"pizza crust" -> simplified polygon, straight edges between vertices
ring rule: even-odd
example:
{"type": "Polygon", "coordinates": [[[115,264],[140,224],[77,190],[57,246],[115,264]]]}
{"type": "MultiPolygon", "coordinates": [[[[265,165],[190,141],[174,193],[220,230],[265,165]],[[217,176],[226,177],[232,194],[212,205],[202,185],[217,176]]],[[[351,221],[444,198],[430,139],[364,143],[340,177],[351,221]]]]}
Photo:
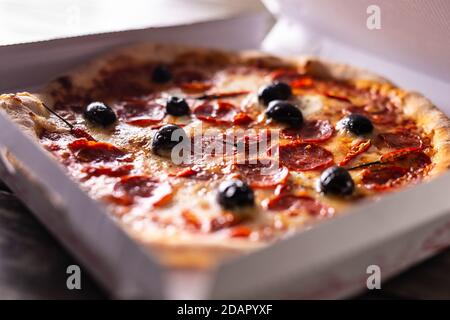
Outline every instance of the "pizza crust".
{"type": "Polygon", "coordinates": [[[404,113],[411,117],[428,133],[432,134],[432,142],[435,152],[432,158],[434,165],[429,175],[433,176],[442,173],[450,168],[450,122],[449,118],[426,98],[421,94],[414,92],[408,92],[404,100],[404,113]]]}
{"type": "MultiPolygon", "coordinates": [[[[369,71],[343,64],[334,63],[314,57],[304,57],[282,58],[255,51],[247,51],[239,53],[233,53],[220,50],[197,48],[187,46],[163,44],[140,44],[136,46],[125,48],[101,57],[70,73],[51,82],[39,92],[39,98],[51,106],[58,92],[66,93],[76,89],[88,88],[93,85],[95,80],[103,69],[116,70],[130,64],[140,64],[155,61],[168,63],[178,59],[193,59],[199,62],[208,62],[227,65],[235,63],[276,67],[290,67],[316,76],[341,80],[359,80],[375,81],[379,83],[390,84],[388,80],[369,71]]],[[[133,231],[129,231],[137,240],[162,259],[163,263],[173,267],[208,267],[225,258],[230,258],[242,253],[256,250],[260,245],[252,244],[247,241],[206,242],[202,239],[178,239],[178,237],[157,239],[133,231]]],[[[436,151],[432,158],[434,165],[430,175],[436,175],[450,168],[450,120],[427,99],[418,93],[406,92],[403,106],[405,114],[415,119],[425,132],[432,135],[432,143],[436,151]]],[[[48,115],[38,99],[26,93],[15,95],[0,95],[0,106],[13,116],[13,120],[20,124],[29,133],[36,132],[36,126],[39,122],[39,117],[44,120],[48,115]]]]}

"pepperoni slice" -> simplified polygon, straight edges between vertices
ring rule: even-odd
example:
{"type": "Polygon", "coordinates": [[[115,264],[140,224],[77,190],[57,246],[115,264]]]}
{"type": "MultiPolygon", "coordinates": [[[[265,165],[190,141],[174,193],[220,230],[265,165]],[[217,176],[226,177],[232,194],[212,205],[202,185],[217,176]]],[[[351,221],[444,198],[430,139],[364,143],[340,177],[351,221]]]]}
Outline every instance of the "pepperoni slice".
{"type": "Polygon", "coordinates": [[[193,114],[199,119],[206,122],[220,124],[247,124],[253,120],[244,113],[240,112],[238,108],[234,105],[230,103],[222,101],[217,101],[215,102],[207,102],[195,108],[193,114]]]}
{"type": "Polygon", "coordinates": [[[91,166],[83,168],[82,171],[83,172],[89,177],[96,176],[100,176],[104,175],[112,177],[119,177],[123,176],[128,175],[133,168],[133,165],[129,164],[128,165],[124,165],[115,167],[97,166],[91,166]]]}
{"type": "Polygon", "coordinates": [[[344,166],[348,164],[348,163],[359,155],[363,153],[368,150],[371,146],[371,140],[363,140],[356,144],[351,147],[349,151],[344,158],[339,164],[339,166],[344,166]]]}
{"type": "Polygon", "coordinates": [[[408,148],[400,149],[384,154],[380,157],[380,161],[384,163],[391,162],[393,162],[399,159],[403,158],[411,153],[416,152],[418,152],[422,149],[418,148],[413,148],[415,147],[411,148],[408,148]]]}
{"type": "Polygon", "coordinates": [[[311,88],[314,84],[314,80],[310,77],[306,75],[295,70],[289,69],[279,69],[272,72],[269,76],[273,81],[283,82],[287,83],[294,89],[298,89],[311,88]]]}
{"type": "Polygon", "coordinates": [[[206,81],[207,79],[206,75],[202,72],[197,70],[189,69],[184,69],[177,72],[176,73],[174,77],[174,80],[177,85],[186,84],[184,83],[201,82],[206,81]]]}
{"type": "Polygon", "coordinates": [[[239,112],[234,116],[233,121],[233,123],[237,125],[243,125],[251,123],[253,120],[251,117],[244,112],[239,112]]]}
{"type": "Polygon", "coordinates": [[[334,209],[323,204],[311,197],[307,196],[303,196],[288,194],[284,194],[275,197],[269,200],[267,204],[267,209],[274,211],[282,211],[286,213],[291,216],[297,216],[303,213],[306,213],[313,216],[330,216],[334,214],[334,209]]]}
{"type": "Polygon", "coordinates": [[[294,89],[310,88],[311,87],[314,85],[314,82],[312,78],[311,77],[303,76],[303,77],[295,79],[290,82],[290,86],[294,89]]]}
{"type": "Polygon", "coordinates": [[[291,69],[276,69],[269,74],[269,76],[273,82],[274,81],[289,82],[298,78],[302,78],[303,74],[295,70],[291,69]]]}
{"type": "Polygon", "coordinates": [[[432,163],[430,157],[418,148],[407,148],[393,151],[382,156],[381,155],[380,161],[383,163],[395,163],[403,167],[408,168],[413,171],[423,168],[432,163]]]}
{"type": "Polygon", "coordinates": [[[361,181],[367,188],[371,189],[382,190],[390,188],[393,186],[394,181],[404,176],[408,173],[408,169],[398,166],[390,166],[374,167],[366,169],[362,172],[362,177],[361,181]]]}
{"type": "Polygon", "coordinates": [[[280,163],[285,166],[294,171],[304,171],[320,169],[330,166],[333,162],[333,156],[331,152],[320,146],[312,143],[294,142],[279,147],[279,155],[280,163]]]}
{"type": "Polygon", "coordinates": [[[255,163],[250,162],[242,164],[236,164],[235,166],[239,173],[242,175],[249,185],[255,188],[270,188],[286,182],[289,172],[289,171],[286,167],[280,166],[269,159],[267,159],[268,161],[263,163],[263,162],[259,160],[255,163]]]}
{"type": "Polygon", "coordinates": [[[384,147],[389,148],[395,149],[414,148],[421,148],[423,144],[422,140],[421,140],[420,136],[410,132],[402,130],[398,130],[400,131],[394,132],[382,133],[378,135],[375,141],[375,145],[380,149],[384,147]]]}
{"type": "Polygon", "coordinates": [[[210,80],[208,80],[205,74],[199,71],[195,70],[191,70],[187,69],[188,70],[182,70],[175,74],[175,83],[183,89],[183,90],[191,92],[200,92],[205,91],[211,88],[212,84],[210,80]]]}
{"type": "Polygon", "coordinates": [[[166,203],[171,197],[172,193],[172,189],[168,183],[161,182],[153,177],[142,175],[122,176],[121,180],[114,185],[115,197],[123,200],[123,203],[132,203],[137,198],[146,198],[150,200],[153,205],[160,205],[166,203]]]}
{"type": "Polygon", "coordinates": [[[180,177],[188,177],[196,175],[198,172],[198,171],[190,167],[181,170],[175,174],[175,176],[180,177]]]}
{"type": "Polygon", "coordinates": [[[253,231],[252,230],[252,229],[246,226],[239,226],[232,228],[230,231],[230,237],[235,238],[246,238],[250,236],[253,231]]]}
{"type": "Polygon", "coordinates": [[[334,128],[328,120],[312,120],[303,124],[303,126],[299,129],[291,129],[293,128],[285,129],[281,130],[281,137],[287,139],[291,139],[300,140],[303,142],[322,142],[330,139],[334,132],[334,128]]]}
{"type": "Polygon", "coordinates": [[[207,180],[211,180],[219,176],[218,174],[214,174],[204,170],[197,168],[188,167],[188,168],[183,169],[174,174],[174,176],[182,178],[191,178],[197,180],[202,180],[206,181],[207,180]]]}
{"type": "Polygon", "coordinates": [[[83,129],[79,128],[72,128],[71,131],[72,135],[76,137],[77,138],[84,138],[90,141],[96,141],[96,139],[94,138],[88,133],[83,129]]]}
{"type": "Polygon", "coordinates": [[[77,160],[84,162],[109,161],[118,160],[127,161],[130,159],[125,157],[126,153],[115,146],[111,144],[106,142],[102,142],[90,141],[84,138],[80,138],[68,144],[68,148],[73,152],[77,160]]]}
{"type": "Polygon", "coordinates": [[[123,120],[127,123],[133,125],[145,127],[160,122],[164,118],[165,114],[165,108],[164,106],[153,101],[141,100],[132,100],[123,103],[117,107],[117,113],[119,118],[123,120]]]}
{"type": "Polygon", "coordinates": [[[259,155],[266,154],[269,149],[270,151],[271,144],[272,134],[270,130],[263,129],[256,132],[245,135],[241,138],[239,137],[236,139],[228,139],[231,141],[235,142],[236,148],[235,150],[237,154],[243,154],[248,155],[249,158],[257,157],[259,153],[259,155]]]}

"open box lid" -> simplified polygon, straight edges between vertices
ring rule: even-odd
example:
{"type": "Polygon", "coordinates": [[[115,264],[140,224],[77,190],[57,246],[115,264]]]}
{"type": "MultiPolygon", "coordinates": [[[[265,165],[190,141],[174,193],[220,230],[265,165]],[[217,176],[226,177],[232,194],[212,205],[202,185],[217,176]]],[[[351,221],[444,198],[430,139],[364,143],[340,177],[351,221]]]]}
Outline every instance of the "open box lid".
{"type": "Polygon", "coordinates": [[[375,2],[368,0],[347,0],[343,1],[325,0],[265,0],[268,8],[278,16],[278,22],[264,41],[263,49],[281,54],[312,54],[355,65],[374,71],[388,78],[401,87],[421,92],[448,114],[450,114],[450,54],[450,2],[446,0],[432,0],[428,1],[414,0],[380,0],[375,2]]]}

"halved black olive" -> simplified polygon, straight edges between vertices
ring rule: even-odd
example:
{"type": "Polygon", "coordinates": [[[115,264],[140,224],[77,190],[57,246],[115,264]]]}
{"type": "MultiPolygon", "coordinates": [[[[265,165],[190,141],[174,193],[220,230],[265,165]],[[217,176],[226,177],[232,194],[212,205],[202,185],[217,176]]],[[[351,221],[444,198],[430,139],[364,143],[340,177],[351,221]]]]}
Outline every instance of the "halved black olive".
{"type": "Polygon", "coordinates": [[[355,113],[347,116],[340,120],[339,124],[338,125],[352,133],[359,136],[360,135],[364,135],[372,133],[374,127],[370,119],[365,116],[360,114],[355,113]]]}
{"type": "Polygon", "coordinates": [[[176,125],[172,124],[168,124],[161,127],[155,134],[153,138],[151,146],[152,152],[158,155],[163,156],[168,156],[173,148],[179,143],[186,142],[187,140],[187,136],[184,130],[180,127],[176,125]]]}
{"type": "Polygon", "coordinates": [[[290,98],[292,94],[292,89],[288,84],[281,82],[275,82],[260,88],[258,94],[258,98],[261,103],[267,106],[271,101],[276,100],[286,100],[290,98]]]}
{"type": "Polygon", "coordinates": [[[190,109],[185,99],[180,97],[172,96],[173,97],[169,97],[166,103],[166,110],[168,114],[175,116],[181,116],[186,115],[190,113],[190,109]]]}
{"type": "Polygon", "coordinates": [[[91,102],[86,108],[84,112],[84,116],[87,120],[91,122],[105,127],[111,125],[118,119],[115,113],[110,107],[105,104],[101,102],[91,102]]]}
{"type": "Polygon", "coordinates": [[[319,184],[320,191],[326,194],[336,195],[341,196],[346,196],[352,194],[354,190],[355,186],[354,182],[351,176],[347,170],[343,168],[338,166],[334,166],[327,169],[321,174],[319,184]]]}
{"type": "Polygon", "coordinates": [[[161,84],[169,82],[172,78],[172,75],[170,71],[167,66],[161,64],[154,67],[151,77],[153,82],[161,84]]]}
{"type": "Polygon", "coordinates": [[[240,180],[236,179],[225,181],[220,184],[217,196],[217,200],[220,205],[224,208],[228,209],[232,209],[245,207],[249,207],[254,205],[254,193],[250,186],[244,182],[240,180]]]}
{"type": "Polygon", "coordinates": [[[287,124],[292,127],[299,128],[303,123],[303,116],[300,110],[296,106],[291,103],[284,101],[275,100],[275,101],[270,102],[266,112],[267,117],[271,118],[279,122],[287,124]]]}

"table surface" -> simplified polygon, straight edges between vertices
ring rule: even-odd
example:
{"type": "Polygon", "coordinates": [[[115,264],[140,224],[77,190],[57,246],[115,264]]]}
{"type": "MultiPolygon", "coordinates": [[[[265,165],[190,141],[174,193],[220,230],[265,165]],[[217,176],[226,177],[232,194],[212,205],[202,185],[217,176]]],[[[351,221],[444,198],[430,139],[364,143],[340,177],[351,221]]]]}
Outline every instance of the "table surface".
{"type": "MultiPolygon", "coordinates": [[[[5,186],[0,184],[0,299],[104,299],[109,297],[88,275],[84,273],[82,266],[81,290],[68,290],[66,286],[67,275],[66,271],[68,266],[77,263],[58,243],[34,217],[15,195],[9,192],[5,186]]],[[[368,291],[354,298],[357,299],[450,299],[450,249],[383,284],[381,290],[368,291]]]]}

